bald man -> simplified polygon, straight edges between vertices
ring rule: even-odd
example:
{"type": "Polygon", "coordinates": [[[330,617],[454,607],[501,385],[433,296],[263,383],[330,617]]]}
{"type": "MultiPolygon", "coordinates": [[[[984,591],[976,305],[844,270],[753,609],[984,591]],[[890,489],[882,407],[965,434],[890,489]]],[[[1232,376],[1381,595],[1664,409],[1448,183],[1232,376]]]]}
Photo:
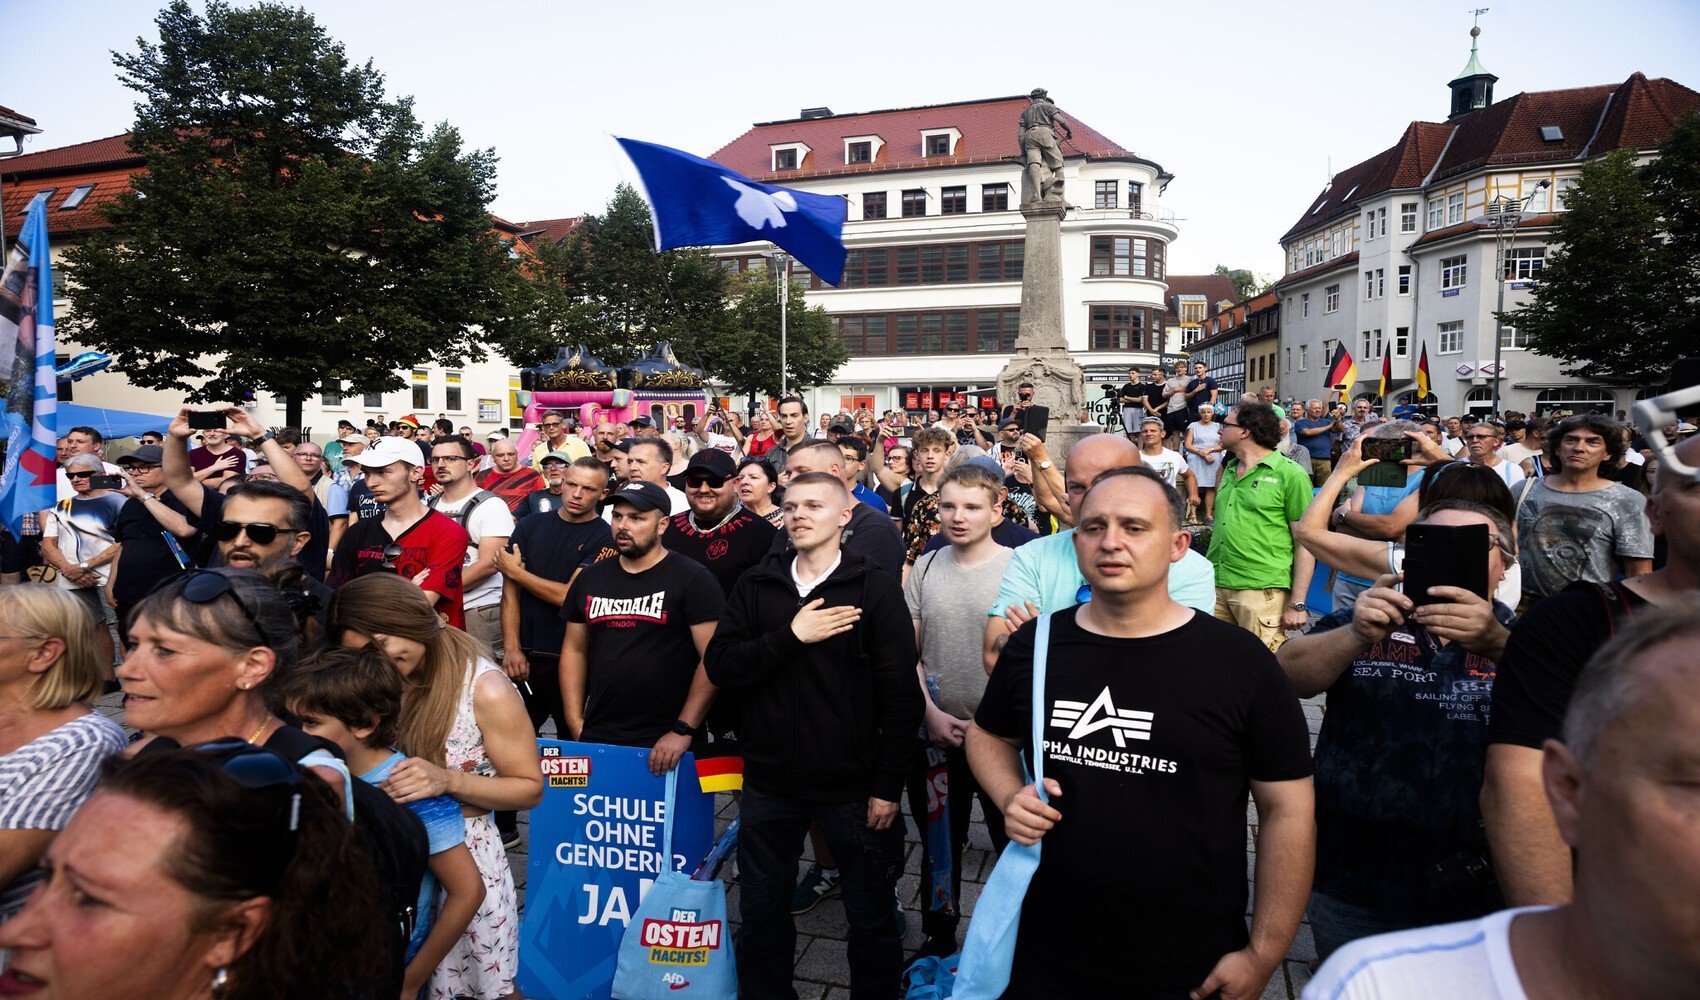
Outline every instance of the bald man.
{"type": "Polygon", "coordinates": [[[526,498],[534,492],[546,488],[547,484],[537,469],[521,466],[516,445],[511,440],[503,438],[494,442],[489,446],[493,467],[478,478],[478,486],[500,497],[508,505],[510,513],[517,511],[526,498]]]}

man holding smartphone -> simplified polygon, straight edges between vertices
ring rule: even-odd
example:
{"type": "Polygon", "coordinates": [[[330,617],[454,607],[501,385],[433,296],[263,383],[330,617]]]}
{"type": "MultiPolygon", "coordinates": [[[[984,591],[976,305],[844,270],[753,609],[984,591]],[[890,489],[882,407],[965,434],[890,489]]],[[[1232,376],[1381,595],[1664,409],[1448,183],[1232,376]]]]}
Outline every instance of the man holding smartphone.
{"type": "MultiPolygon", "coordinates": [[[[1489,861],[1478,795],[1483,774],[1489,699],[1514,612],[1461,586],[1431,586],[1426,596],[1399,592],[1400,574],[1383,575],[1349,607],[1322,618],[1306,635],[1285,642],[1277,658],[1301,698],[1327,692],[1328,707],[1316,745],[1317,872],[1308,912],[1321,960],[1352,939],[1403,929],[1480,917],[1502,906],[1489,861]]],[[[1475,556],[1486,564],[1487,594],[1494,593],[1512,559],[1512,526],[1502,510],[1467,501],[1439,501],[1423,511],[1411,531],[1486,527],[1486,547],[1475,556]]],[[[1448,577],[1444,566],[1420,566],[1395,552],[1395,559],[1409,575],[1448,577]]],[[[1463,541],[1441,547],[1458,554],[1463,541]]]]}

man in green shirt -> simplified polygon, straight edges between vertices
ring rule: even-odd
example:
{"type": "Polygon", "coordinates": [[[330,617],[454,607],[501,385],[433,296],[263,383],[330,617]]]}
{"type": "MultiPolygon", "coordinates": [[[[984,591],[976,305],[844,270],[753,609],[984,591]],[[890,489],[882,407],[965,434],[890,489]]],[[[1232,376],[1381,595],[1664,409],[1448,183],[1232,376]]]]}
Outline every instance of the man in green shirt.
{"type": "Polygon", "coordinates": [[[1308,620],[1304,600],[1314,569],[1314,557],[1295,541],[1294,528],[1313,495],[1308,473],[1275,450],[1281,441],[1281,426],[1273,410],[1263,405],[1236,406],[1222,422],[1221,441],[1229,453],[1218,488],[1214,529],[1207,557],[1216,567],[1216,616],[1254,632],[1273,652],[1286,640],[1285,631],[1302,628],[1308,620]]]}

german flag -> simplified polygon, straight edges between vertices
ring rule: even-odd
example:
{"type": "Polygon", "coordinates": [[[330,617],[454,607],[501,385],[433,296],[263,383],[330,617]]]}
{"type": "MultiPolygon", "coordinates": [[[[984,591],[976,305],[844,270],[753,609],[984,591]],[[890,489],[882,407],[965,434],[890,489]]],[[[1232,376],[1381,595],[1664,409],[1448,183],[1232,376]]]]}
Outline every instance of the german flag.
{"type": "Polygon", "coordinates": [[[1377,394],[1385,400],[1388,393],[1391,380],[1391,355],[1384,350],[1383,360],[1377,394]]]}
{"type": "Polygon", "coordinates": [[[725,756],[696,760],[696,768],[700,788],[704,793],[727,792],[741,790],[743,782],[743,762],[740,756],[725,756]]]}
{"type": "Polygon", "coordinates": [[[1431,379],[1428,358],[1426,350],[1426,341],[1421,346],[1419,361],[1416,369],[1415,376],[1418,401],[1424,400],[1430,395],[1431,379]]]}
{"type": "Polygon", "coordinates": [[[1342,341],[1337,347],[1326,376],[1325,389],[1337,389],[1349,391],[1357,381],[1357,366],[1342,341]]]}

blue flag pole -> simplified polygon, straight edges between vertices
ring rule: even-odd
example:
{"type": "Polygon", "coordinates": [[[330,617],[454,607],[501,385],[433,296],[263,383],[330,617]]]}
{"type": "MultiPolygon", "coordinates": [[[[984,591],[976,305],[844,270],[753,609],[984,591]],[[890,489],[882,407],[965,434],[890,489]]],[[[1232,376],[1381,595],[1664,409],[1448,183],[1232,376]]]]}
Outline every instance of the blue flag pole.
{"type": "Polygon", "coordinates": [[[0,279],[0,359],[9,382],[5,412],[8,445],[3,472],[0,476],[0,517],[14,538],[22,536],[25,518],[53,507],[57,500],[56,458],[56,420],[57,383],[52,272],[46,218],[47,192],[35,196],[0,279]]]}

